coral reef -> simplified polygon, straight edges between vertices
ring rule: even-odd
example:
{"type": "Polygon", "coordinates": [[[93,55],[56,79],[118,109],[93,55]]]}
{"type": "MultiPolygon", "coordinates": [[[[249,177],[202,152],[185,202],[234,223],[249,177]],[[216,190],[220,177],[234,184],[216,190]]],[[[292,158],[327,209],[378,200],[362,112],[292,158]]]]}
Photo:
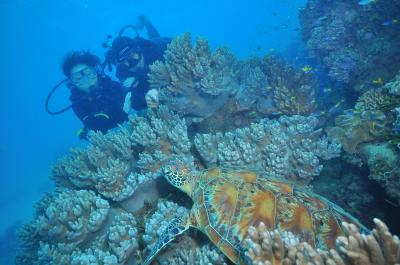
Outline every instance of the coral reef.
{"type": "MultiPolygon", "coordinates": [[[[169,46],[164,56],[164,62],[157,62],[150,67],[149,81],[152,89],[158,89],[160,96],[160,102],[186,119],[189,125],[193,123],[200,124],[207,132],[219,130],[225,130],[247,126],[252,122],[268,116],[284,114],[289,115],[297,114],[306,115],[310,114],[316,110],[316,103],[314,99],[316,85],[310,74],[295,69],[284,62],[267,55],[264,59],[252,58],[245,61],[239,61],[225,48],[221,48],[212,53],[205,39],[198,39],[193,47],[188,33],[174,39],[169,46]],[[218,129],[212,129],[211,126],[219,126],[218,129]]],[[[198,132],[203,130],[197,128],[198,132]]]]}
{"type": "Polygon", "coordinates": [[[335,127],[328,127],[325,129],[329,137],[342,144],[344,150],[349,153],[353,154],[358,152],[359,146],[364,143],[383,138],[387,129],[388,121],[386,116],[381,110],[371,110],[359,112],[359,111],[349,110],[335,118],[335,127]]]}
{"type": "Polygon", "coordinates": [[[259,123],[252,124],[249,128],[238,129],[234,131],[225,133],[209,134],[196,135],[194,142],[197,150],[208,168],[216,165],[221,166],[251,168],[265,172],[272,177],[284,179],[289,178],[300,182],[307,183],[323,169],[319,159],[327,160],[340,155],[340,145],[328,141],[322,134],[322,130],[316,128],[318,120],[315,116],[304,117],[295,115],[290,117],[284,116],[276,120],[264,120],[259,123]]]}
{"type": "Polygon", "coordinates": [[[305,8],[300,12],[301,33],[310,55],[319,60],[332,80],[346,84],[348,88],[360,91],[365,91],[393,78],[400,67],[399,63],[400,53],[397,48],[400,42],[400,38],[395,27],[385,27],[383,23],[390,17],[396,17],[396,13],[400,8],[399,2],[395,0],[374,3],[373,8],[365,7],[357,4],[357,1],[351,2],[343,0],[333,1],[308,0],[305,8]]]}
{"type": "MultiPolygon", "coordinates": [[[[88,146],[73,150],[53,166],[52,177],[57,189],[51,194],[45,194],[36,207],[36,214],[31,222],[23,226],[20,232],[22,244],[16,264],[104,264],[111,265],[140,264],[174,217],[187,217],[192,200],[162,177],[165,168],[179,161],[188,169],[201,170],[216,166],[222,169],[237,168],[255,171],[262,176],[296,184],[299,190],[310,190],[312,182],[322,171],[325,161],[340,156],[342,145],[348,158],[364,170],[369,167],[369,181],[376,183],[390,196],[400,202],[399,189],[399,145],[396,141],[399,129],[399,109],[398,77],[384,86],[368,90],[360,80],[371,80],[371,61],[380,66],[380,60],[375,60],[378,53],[386,58],[396,37],[387,38],[376,33],[373,28],[360,27],[355,36],[353,26],[361,22],[354,3],[328,0],[326,6],[321,6],[321,0],[310,0],[302,14],[304,27],[303,33],[310,51],[330,69],[329,75],[337,81],[353,84],[366,91],[358,100],[354,108],[337,117],[333,126],[326,129],[329,138],[324,135],[324,121],[317,109],[315,97],[316,82],[311,74],[270,56],[239,61],[226,47],[211,51],[206,40],[200,38],[192,46],[190,34],[186,34],[173,39],[165,54],[165,61],[153,63],[149,77],[151,88],[159,90],[161,105],[140,116],[130,117],[129,121],[106,134],[90,131],[88,146]],[[372,45],[368,33],[376,34],[378,41],[372,45]],[[365,40],[365,45],[361,48],[354,38],[365,40]],[[315,11],[319,18],[310,15],[309,10],[315,11]],[[366,52],[370,52],[371,57],[365,58],[366,52]]],[[[344,236],[338,240],[338,249],[325,252],[313,248],[288,231],[266,231],[266,227],[251,228],[246,243],[238,242],[250,261],[257,264],[393,264],[399,260],[399,241],[381,221],[375,220],[376,227],[370,235],[361,235],[353,225],[345,224],[344,236]]],[[[221,251],[204,236],[190,232],[181,236],[156,257],[157,264],[225,264],[229,263],[221,251]]],[[[341,196],[350,191],[357,195],[365,190],[364,183],[349,174],[336,179],[348,187],[334,195],[341,196]]],[[[373,198],[368,193],[362,198],[336,198],[354,213],[359,213],[373,198]]],[[[393,70],[382,67],[382,78],[387,81],[393,70]]],[[[222,195],[210,204],[227,203],[222,195]]],[[[323,192],[329,193],[339,186],[332,185],[323,192]]],[[[278,185],[274,188],[291,189],[291,185],[278,185]]],[[[248,173],[249,182],[254,175],[248,173]]],[[[216,218],[215,213],[206,218],[216,218]]],[[[373,77],[380,77],[381,70],[373,77]]]]}
{"type": "Polygon", "coordinates": [[[400,73],[398,73],[390,82],[386,83],[384,87],[389,93],[390,94],[396,96],[400,96],[400,73]]]}
{"type": "Polygon", "coordinates": [[[190,153],[191,146],[187,134],[187,128],[185,122],[164,107],[160,107],[156,112],[149,114],[146,118],[140,117],[135,117],[131,119],[127,126],[104,135],[99,132],[91,132],[90,137],[90,145],[84,150],[76,149],[71,151],[70,155],[60,160],[54,167],[52,176],[58,185],[77,189],[86,188],[94,189],[105,197],[117,201],[122,201],[128,199],[139,185],[159,176],[161,167],[168,159],[178,156],[189,164],[193,163],[190,153]]]}
{"type": "Polygon", "coordinates": [[[380,143],[376,144],[370,144],[363,146],[362,153],[366,158],[370,172],[368,177],[372,180],[376,181],[386,192],[389,196],[397,200],[397,204],[400,205],[400,166],[399,162],[400,160],[400,156],[398,152],[392,148],[386,143],[380,143]]]}
{"type": "Polygon", "coordinates": [[[169,46],[165,54],[165,62],[157,62],[150,66],[149,82],[151,88],[160,90],[160,100],[171,109],[182,115],[190,116],[197,121],[208,117],[224,105],[232,91],[236,90],[237,83],[235,79],[236,63],[235,57],[225,48],[221,48],[212,53],[205,39],[198,39],[194,47],[192,47],[190,34],[185,34],[174,39],[169,46]]]}
{"type": "Polygon", "coordinates": [[[375,227],[371,234],[367,235],[360,234],[360,233],[355,225],[343,223],[345,235],[338,238],[338,245],[336,250],[324,251],[316,249],[304,242],[299,243],[297,238],[292,234],[279,231],[268,231],[265,225],[262,222],[257,228],[253,227],[249,229],[248,237],[245,241],[245,245],[246,255],[249,259],[249,264],[294,265],[310,265],[314,264],[339,265],[394,265],[400,263],[400,242],[398,237],[391,234],[385,224],[378,219],[374,219],[375,227]]]}
{"type": "Polygon", "coordinates": [[[100,264],[124,264],[128,259],[138,248],[136,222],[132,214],[119,210],[111,208],[108,202],[97,195],[93,191],[83,190],[65,190],[47,198],[38,204],[35,220],[25,226],[21,232],[20,237],[24,239],[25,248],[29,252],[21,252],[16,264],[32,264],[30,260],[35,259],[41,264],[87,264],[88,261],[100,264]]]}

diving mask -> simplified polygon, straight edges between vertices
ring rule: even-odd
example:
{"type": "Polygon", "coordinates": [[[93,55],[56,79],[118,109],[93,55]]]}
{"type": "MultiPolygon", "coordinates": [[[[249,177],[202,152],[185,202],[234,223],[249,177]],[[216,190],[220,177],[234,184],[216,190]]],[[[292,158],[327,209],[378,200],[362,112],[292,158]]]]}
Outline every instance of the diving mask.
{"type": "Polygon", "coordinates": [[[142,54],[135,49],[129,46],[124,48],[119,52],[118,60],[119,64],[125,67],[131,68],[136,66],[142,59],[142,54]]]}
{"type": "Polygon", "coordinates": [[[91,87],[97,85],[98,79],[98,73],[96,69],[97,68],[86,66],[88,65],[77,65],[72,69],[71,73],[70,78],[74,85],[80,89],[86,91],[91,87]]]}

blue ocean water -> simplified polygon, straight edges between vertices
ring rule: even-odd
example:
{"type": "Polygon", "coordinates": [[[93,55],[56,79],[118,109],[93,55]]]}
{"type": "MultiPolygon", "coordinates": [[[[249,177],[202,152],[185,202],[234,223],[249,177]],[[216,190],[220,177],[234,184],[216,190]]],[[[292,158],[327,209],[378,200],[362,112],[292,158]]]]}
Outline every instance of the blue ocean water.
{"type": "MultiPolygon", "coordinates": [[[[159,1],[121,0],[117,1],[95,0],[66,0],[62,1],[38,0],[0,0],[0,82],[2,90],[0,100],[1,125],[0,132],[0,165],[1,171],[0,204],[1,213],[0,224],[0,264],[10,264],[13,255],[12,250],[15,246],[14,230],[23,222],[27,222],[31,218],[34,211],[33,205],[43,193],[53,189],[49,176],[53,163],[68,152],[69,148],[85,145],[76,135],[76,131],[82,126],[71,110],[59,116],[48,115],[44,110],[44,102],[50,88],[64,78],[60,69],[61,60],[67,51],[88,49],[103,58],[105,50],[100,46],[109,33],[114,37],[122,26],[134,23],[138,15],[145,14],[153,23],[163,36],[173,37],[185,32],[190,32],[194,37],[201,36],[208,39],[212,48],[227,45],[234,54],[240,58],[268,53],[284,53],[289,46],[300,42],[297,12],[304,5],[305,0],[288,1],[256,0],[182,1],[184,0],[159,1]]],[[[68,105],[68,94],[66,89],[60,89],[51,105],[55,107],[68,105]]]]}

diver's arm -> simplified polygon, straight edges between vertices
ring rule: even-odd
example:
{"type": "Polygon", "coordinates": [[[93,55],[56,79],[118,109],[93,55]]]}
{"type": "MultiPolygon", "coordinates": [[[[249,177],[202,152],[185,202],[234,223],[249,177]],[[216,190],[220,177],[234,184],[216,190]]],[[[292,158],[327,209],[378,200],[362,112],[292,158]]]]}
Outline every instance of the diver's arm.
{"type": "Polygon", "coordinates": [[[156,28],[152,25],[150,21],[146,19],[145,23],[145,27],[149,38],[150,39],[160,38],[161,37],[159,33],[156,28]]]}

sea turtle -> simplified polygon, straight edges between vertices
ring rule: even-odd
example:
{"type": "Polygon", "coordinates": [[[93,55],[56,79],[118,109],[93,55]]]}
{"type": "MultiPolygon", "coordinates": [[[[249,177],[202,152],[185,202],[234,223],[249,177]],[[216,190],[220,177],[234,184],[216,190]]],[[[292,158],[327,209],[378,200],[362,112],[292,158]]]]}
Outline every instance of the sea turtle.
{"type": "Polygon", "coordinates": [[[193,205],[188,217],[178,216],[170,223],[155,245],[150,251],[143,264],[148,265],[159,252],[178,235],[193,227],[203,232],[211,241],[216,246],[235,264],[246,264],[245,258],[241,249],[241,244],[250,226],[257,226],[261,221],[271,230],[275,229],[289,231],[299,236],[302,241],[306,241],[314,247],[326,249],[335,247],[336,239],[342,233],[341,222],[345,221],[355,224],[363,231],[369,231],[353,217],[336,205],[323,198],[291,184],[269,179],[259,173],[246,170],[228,169],[217,167],[208,169],[197,173],[182,163],[175,163],[164,168],[164,175],[168,182],[181,190],[191,197],[193,205]]]}

